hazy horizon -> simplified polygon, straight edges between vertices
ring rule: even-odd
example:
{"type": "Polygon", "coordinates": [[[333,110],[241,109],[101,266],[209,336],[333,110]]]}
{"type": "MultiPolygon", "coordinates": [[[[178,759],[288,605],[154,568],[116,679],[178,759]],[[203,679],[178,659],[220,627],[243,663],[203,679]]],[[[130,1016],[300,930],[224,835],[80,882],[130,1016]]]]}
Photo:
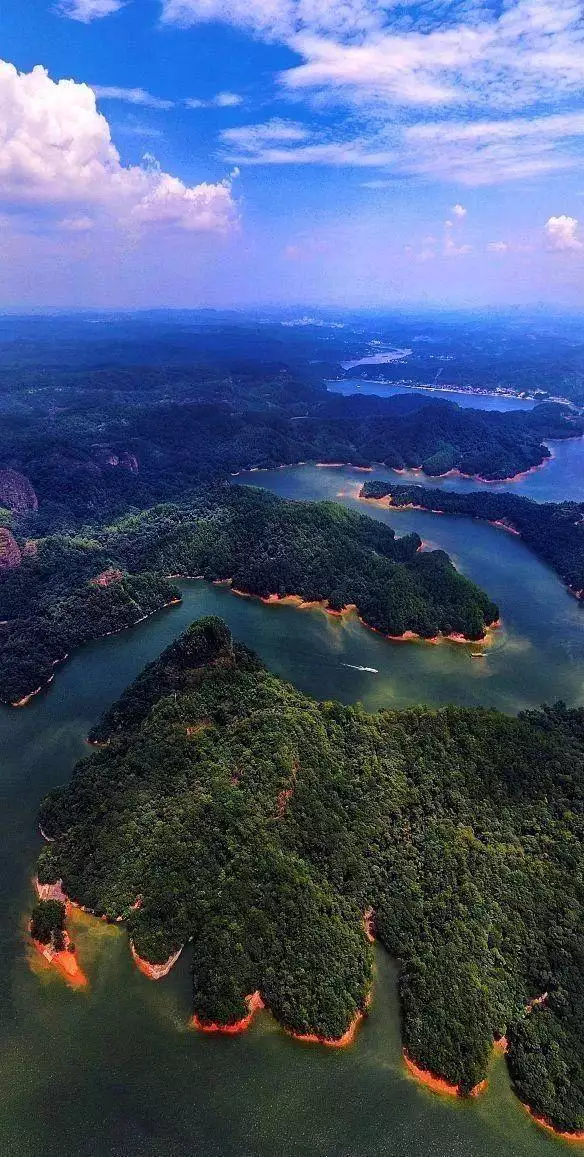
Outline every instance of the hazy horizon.
{"type": "Polygon", "coordinates": [[[400,5],[359,0],[111,0],[3,0],[0,76],[0,222],[1,228],[0,307],[37,308],[242,307],[305,302],[321,307],[535,305],[578,307],[582,299],[584,256],[582,145],[584,134],[584,23],[581,6],[570,0],[451,0],[400,5]]]}

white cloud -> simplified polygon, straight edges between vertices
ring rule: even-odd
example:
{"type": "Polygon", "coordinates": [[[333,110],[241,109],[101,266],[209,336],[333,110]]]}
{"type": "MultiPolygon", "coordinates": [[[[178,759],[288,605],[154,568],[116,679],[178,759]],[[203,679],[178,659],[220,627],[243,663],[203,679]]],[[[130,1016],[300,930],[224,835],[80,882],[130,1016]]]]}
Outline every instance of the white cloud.
{"type": "Polygon", "coordinates": [[[337,142],[319,139],[307,126],[293,121],[275,118],[265,123],[243,126],[224,130],[219,137],[226,148],[226,156],[229,161],[239,164],[306,164],[365,167],[377,167],[391,164],[395,159],[394,152],[385,148],[375,149],[370,141],[358,139],[337,142]]]}
{"type": "Polygon", "coordinates": [[[577,236],[579,223],[577,219],[567,215],[551,216],[545,224],[545,231],[548,248],[557,251],[572,251],[584,249],[584,242],[577,236]]]}
{"type": "Polygon", "coordinates": [[[374,31],[382,26],[384,6],[377,0],[162,0],[162,22],[187,27],[206,22],[220,21],[248,31],[265,39],[287,41],[302,30],[331,33],[337,37],[374,31]]]}
{"type": "Polygon", "coordinates": [[[223,91],[208,99],[192,98],[185,99],[183,103],[188,108],[195,109],[216,107],[223,108],[236,107],[243,103],[243,97],[238,94],[228,91],[223,91]]]}
{"type": "Polygon", "coordinates": [[[274,118],[267,122],[223,130],[220,135],[222,142],[235,146],[254,157],[259,154],[268,147],[275,144],[282,145],[288,145],[306,141],[310,135],[310,130],[300,123],[278,118],[274,118]]]}
{"type": "MultiPolygon", "coordinates": [[[[342,128],[337,130],[334,138],[300,123],[277,118],[262,125],[249,125],[227,130],[219,135],[224,146],[228,146],[229,157],[245,164],[328,164],[386,168],[398,176],[420,176],[457,183],[469,187],[498,184],[569,169],[579,164],[580,143],[584,133],[584,112],[543,117],[471,122],[451,121],[384,127],[374,123],[357,135],[344,135],[342,128]]],[[[368,181],[365,187],[382,188],[389,180],[381,175],[374,183],[368,181]]],[[[452,206],[453,220],[463,220],[464,206],[452,206]]]]}
{"type": "Polygon", "coordinates": [[[283,73],[282,84],[293,92],[304,90],[349,104],[393,110],[396,104],[417,106],[496,105],[508,108],[580,93],[584,82],[584,24],[579,0],[508,0],[500,6],[478,0],[450,0],[446,3],[428,3],[417,6],[379,0],[162,0],[162,20],[184,26],[216,20],[247,30],[261,38],[286,42],[303,60],[283,73]]]}
{"type": "Polygon", "coordinates": [[[61,15],[80,22],[85,23],[111,15],[119,11],[125,6],[126,0],[60,0],[56,7],[57,12],[61,15]]]}
{"type": "Polygon", "coordinates": [[[94,92],[86,85],[69,80],[53,82],[44,68],[37,66],[29,73],[19,74],[13,65],[0,61],[0,103],[3,113],[0,123],[0,204],[46,219],[66,212],[65,221],[102,218],[118,226],[166,224],[188,231],[227,231],[237,219],[230,178],[215,184],[185,185],[181,180],[161,171],[157,163],[124,166],[112,141],[107,120],[97,111],[94,92]]]}
{"type": "Polygon", "coordinates": [[[92,85],[97,100],[114,100],[155,109],[171,109],[174,105],[173,101],[156,97],[141,88],[127,88],[115,86],[92,85]]]}
{"type": "Polygon", "coordinates": [[[214,104],[218,107],[235,107],[241,104],[243,99],[239,94],[227,91],[223,91],[218,93],[214,99],[214,104]]]}
{"type": "Polygon", "coordinates": [[[467,214],[467,209],[463,207],[459,202],[453,206],[451,211],[455,217],[459,219],[463,219],[467,214]]]}
{"type": "Polygon", "coordinates": [[[83,216],[65,218],[57,222],[57,227],[71,233],[86,233],[92,230],[94,226],[94,222],[91,217],[83,216]]]}
{"type": "Polygon", "coordinates": [[[487,251],[489,252],[502,254],[508,251],[509,247],[508,243],[501,241],[495,241],[487,244],[487,251]]]}
{"type": "Polygon", "coordinates": [[[477,186],[517,180],[568,169],[578,164],[580,140],[584,135],[584,112],[542,116],[491,120],[430,122],[407,126],[403,134],[404,153],[409,170],[420,175],[455,181],[467,186],[477,186]]]}

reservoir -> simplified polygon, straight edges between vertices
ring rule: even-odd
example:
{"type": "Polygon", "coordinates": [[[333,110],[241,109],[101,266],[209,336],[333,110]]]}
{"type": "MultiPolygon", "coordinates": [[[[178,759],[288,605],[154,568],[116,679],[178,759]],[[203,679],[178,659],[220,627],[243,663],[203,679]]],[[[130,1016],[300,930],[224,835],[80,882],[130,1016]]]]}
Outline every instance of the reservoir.
{"type": "MultiPolygon", "coordinates": [[[[402,1064],[395,980],[390,961],[380,950],[373,1006],[353,1045],[344,1051],[303,1044],[283,1034],[267,1013],[259,1013],[247,1035],[218,1039],[188,1030],[190,985],[188,950],[166,980],[154,984],[139,974],[132,964],[124,931],[88,918],[74,918],[73,935],[91,987],[75,992],[28,957],[25,930],[32,899],[30,879],[40,843],[35,821],[39,801],[50,788],[69,778],[74,762],[89,751],[83,740],[91,725],[137,673],[198,615],[220,614],[236,637],[254,648],[272,669],[314,696],[362,702],[370,709],[420,702],[493,705],[511,712],[561,697],[569,703],[584,703],[584,611],[552,572],[515,537],[486,524],[416,511],[392,512],[359,501],[356,494],[365,477],[390,475],[305,467],[254,474],[246,479],[294,499],[334,499],[392,524],[399,535],[417,529],[427,546],[440,546],[500,604],[503,623],[482,659],[472,657],[473,645],[389,643],[352,619],[335,620],[320,610],[302,610],[234,597],[226,588],[198,582],[183,583],[183,602],[125,633],[87,645],[59,669],[53,685],[22,710],[1,709],[0,805],[2,814],[0,921],[3,966],[0,975],[1,1098],[0,1149],[3,1157],[457,1157],[541,1157],[561,1151],[562,1144],[534,1125],[512,1094],[503,1057],[494,1058],[486,1094],[468,1102],[440,1098],[411,1081],[402,1064]]],[[[540,498],[556,486],[582,487],[582,443],[561,445],[556,460],[512,487],[540,498]]]]}

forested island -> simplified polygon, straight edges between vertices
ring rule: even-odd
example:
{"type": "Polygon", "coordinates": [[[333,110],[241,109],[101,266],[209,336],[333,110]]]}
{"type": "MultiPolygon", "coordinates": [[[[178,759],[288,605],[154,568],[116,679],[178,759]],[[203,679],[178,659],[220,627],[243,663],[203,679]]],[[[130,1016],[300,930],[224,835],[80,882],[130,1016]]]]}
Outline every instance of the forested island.
{"type": "Polygon", "coordinates": [[[16,544],[21,561],[6,568],[0,583],[0,700],[18,705],[49,680],[56,664],[81,643],[126,628],[181,597],[173,579],[196,576],[211,581],[230,581],[234,590],[264,598],[295,595],[305,602],[324,602],[332,613],[352,606],[367,625],[389,636],[401,637],[408,632],[426,639],[451,635],[479,641],[498,618],[498,607],[473,583],[458,572],[444,551],[422,551],[420,537],[412,534],[397,539],[392,527],[329,502],[291,502],[259,489],[224,484],[203,489],[181,503],[166,503],[129,515],[86,536],[57,534],[16,544]]]}
{"type": "Polygon", "coordinates": [[[411,507],[448,514],[463,515],[491,522],[519,535],[542,559],[550,565],[578,598],[584,598],[584,503],[571,501],[556,503],[539,503],[522,496],[491,491],[462,493],[435,489],[423,486],[395,485],[390,482],[370,480],[361,487],[360,498],[381,501],[395,509],[411,507]]]}
{"type": "MultiPolygon", "coordinates": [[[[188,943],[193,962],[193,1024],[200,1028],[245,1028],[254,1008],[264,1004],[288,1032],[325,1042],[342,1041],[366,1011],[373,987],[372,935],[398,962],[404,1050],[411,1063],[467,1095],[486,1079],[494,1040],[504,1043],[517,1096],[559,1132],[584,1129],[584,975],[581,950],[584,753],[584,710],[557,705],[511,717],[492,710],[455,708],[368,712],[361,707],[316,702],[270,673],[250,651],[234,642],[221,619],[201,619],[142,672],[90,735],[100,746],[76,767],[70,784],[50,793],[41,808],[40,825],[47,840],[37,868],[41,888],[48,885],[100,916],[125,922],[138,962],[163,968],[188,943]]],[[[41,906],[34,918],[46,937],[63,935],[62,913],[53,906],[44,920],[41,906]]]]}

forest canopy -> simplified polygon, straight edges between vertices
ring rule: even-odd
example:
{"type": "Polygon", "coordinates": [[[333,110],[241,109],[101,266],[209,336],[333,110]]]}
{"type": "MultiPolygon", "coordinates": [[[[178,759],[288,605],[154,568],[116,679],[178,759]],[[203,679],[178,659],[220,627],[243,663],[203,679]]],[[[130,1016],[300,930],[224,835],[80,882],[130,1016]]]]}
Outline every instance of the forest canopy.
{"type": "Polygon", "coordinates": [[[267,671],[253,653],[234,643],[223,621],[205,618],[196,622],[139,676],[99,724],[92,737],[104,744],[76,767],[71,783],[47,796],[39,819],[49,842],[40,856],[38,872],[41,883],[61,881],[64,892],[99,915],[125,921],[137,953],[151,963],[162,962],[192,940],[194,1012],[200,1023],[234,1023],[247,1013],[246,996],[255,991],[287,1030],[338,1040],[367,1005],[373,982],[372,956],[363,921],[368,912],[377,938],[398,962],[404,1048],[416,1063],[468,1092],[485,1077],[494,1039],[507,1035],[509,1068],[520,1098],[560,1130],[584,1129],[584,972],[581,941],[583,899],[584,710],[557,705],[511,717],[492,710],[455,708],[368,712],[361,707],[314,701],[267,671]]]}
{"type": "Polygon", "coordinates": [[[517,533],[545,561],[551,566],[578,597],[584,595],[584,502],[539,503],[522,496],[502,492],[460,493],[420,486],[394,485],[390,482],[370,480],[361,487],[360,496],[365,499],[388,500],[389,504],[397,508],[409,506],[490,521],[517,533]]]}
{"type": "Polygon", "coordinates": [[[498,617],[498,608],[478,587],[459,573],[444,551],[421,551],[417,534],[396,538],[394,531],[378,521],[331,503],[292,502],[255,488],[223,485],[200,492],[187,502],[161,504],[123,518],[87,536],[54,534],[36,541],[33,552],[24,547],[21,565],[9,569],[0,580],[0,699],[14,704],[48,681],[56,664],[75,646],[105,634],[124,629],[181,596],[169,577],[198,576],[211,581],[231,579],[234,588],[260,597],[298,595],[306,601],[325,600],[334,612],[353,604],[367,625],[395,637],[409,630],[426,638],[454,633],[477,640],[498,617]]]}

